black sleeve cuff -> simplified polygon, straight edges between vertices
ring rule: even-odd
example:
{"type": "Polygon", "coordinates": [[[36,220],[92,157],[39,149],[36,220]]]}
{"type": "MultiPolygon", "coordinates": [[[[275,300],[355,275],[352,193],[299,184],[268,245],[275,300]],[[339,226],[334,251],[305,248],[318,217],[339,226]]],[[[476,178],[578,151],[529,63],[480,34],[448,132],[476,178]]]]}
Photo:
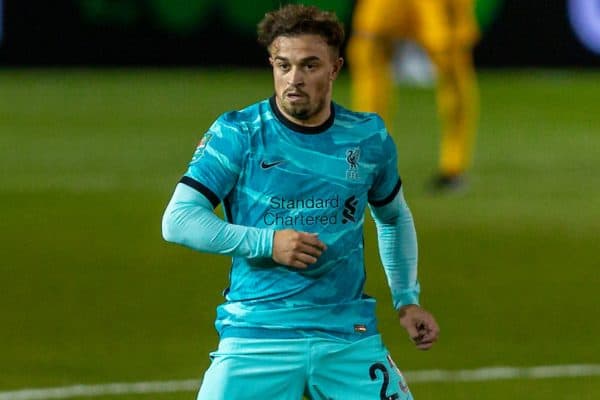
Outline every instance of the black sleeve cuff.
{"type": "Polygon", "coordinates": [[[402,181],[399,177],[398,181],[395,186],[391,193],[385,198],[381,200],[376,201],[374,200],[370,200],[369,202],[372,206],[377,207],[385,206],[393,200],[399,192],[402,185],[402,181]]]}
{"type": "Polygon", "coordinates": [[[218,206],[220,202],[219,198],[208,188],[199,182],[187,176],[183,176],[178,183],[182,183],[196,190],[206,197],[211,203],[214,209],[218,206]]]}

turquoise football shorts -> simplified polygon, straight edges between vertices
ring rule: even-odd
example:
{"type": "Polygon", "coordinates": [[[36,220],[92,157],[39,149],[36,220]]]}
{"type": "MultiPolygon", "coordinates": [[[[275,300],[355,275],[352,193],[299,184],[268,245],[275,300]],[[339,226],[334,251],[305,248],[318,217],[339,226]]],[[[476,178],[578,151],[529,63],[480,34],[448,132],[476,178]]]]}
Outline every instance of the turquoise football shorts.
{"type": "Polygon", "coordinates": [[[330,338],[311,337],[292,339],[254,339],[229,337],[221,340],[217,351],[211,353],[212,364],[206,372],[196,400],[301,400],[303,395],[314,400],[413,400],[412,396],[401,373],[396,366],[382,343],[380,335],[373,335],[354,342],[330,338]]]}

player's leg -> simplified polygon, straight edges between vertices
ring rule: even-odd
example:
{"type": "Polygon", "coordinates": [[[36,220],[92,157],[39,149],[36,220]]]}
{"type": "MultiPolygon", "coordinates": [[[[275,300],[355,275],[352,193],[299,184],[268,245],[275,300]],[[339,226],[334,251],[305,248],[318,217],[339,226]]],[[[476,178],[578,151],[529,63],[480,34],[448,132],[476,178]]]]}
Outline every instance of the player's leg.
{"type": "Polygon", "coordinates": [[[473,148],[473,143],[476,135],[479,103],[475,72],[473,65],[471,47],[453,46],[450,53],[446,72],[440,78],[438,94],[438,101],[440,112],[442,116],[442,136],[440,146],[439,171],[442,176],[448,177],[459,176],[467,170],[471,163],[473,148]]]}
{"type": "Polygon", "coordinates": [[[348,43],[347,54],[351,76],[353,109],[360,111],[378,112],[389,124],[389,112],[393,89],[392,62],[394,39],[400,35],[403,0],[359,0],[356,4],[353,16],[352,35],[348,43]]]}
{"type": "Polygon", "coordinates": [[[441,145],[440,160],[440,170],[443,175],[451,176],[461,174],[470,166],[479,115],[479,103],[477,82],[472,55],[473,47],[478,37],[478,31],[474,14],[474,0],[446,0],[449,11],[450,35],[451,39],[447,63],[445,67],[448,71],[447,76],[447,92],[453,91],[453,93],[445,93],[441,89],[438,95],[446,97],[452,96],[456,100],[440,99],[440,103],[446,105],[449,122],[443,133],[441,145]]]}
{"type": "Polygon", "coordinates": [[[472,0],[446,0],[444,1],[429,1],[415,2],[419,17],[418,40],[428,52],[435,66],[438,78],[437,89],[437,101],[442,131],[441,136],[439,162],[440,186],[456,184],[452,179],[457,179],[468,169],[472,155],[472,148],[478,116],[478,97],[476,80],[472,57],[472,48],[477,37],[477,31],[472,0]]]}
{"type": "Polygon", "coordinates": [[[251,400],[262,399],[301,400],[305,385],[306,355],[308,351],[306,343],[300,340],[290,339],[268,340],[256,339],[227,338],[222,340],[217,351],[211,353],[212,362],[204,377],[197,400],[251,400]]]}
{"type": "Polygon", "coordinates": [[[352,343],[329,340],[320,342],[314,345],[312,349],[311,368],[307,388],[308,394],[312,400],[346,399],[361,400],[413,400],[412,396],[402,375],[392,360],[379,335],[375,335],[352,343]]]}

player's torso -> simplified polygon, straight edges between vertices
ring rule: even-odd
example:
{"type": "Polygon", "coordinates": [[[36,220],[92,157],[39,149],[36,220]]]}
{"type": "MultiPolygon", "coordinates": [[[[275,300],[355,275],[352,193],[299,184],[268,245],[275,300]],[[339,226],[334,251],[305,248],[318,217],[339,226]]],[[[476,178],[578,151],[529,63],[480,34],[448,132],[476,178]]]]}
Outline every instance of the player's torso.
{"type": "Polygon", "coordinates": [[[316,233],[328,247],[316,263],[305,270],[296,270],[274,265],[271,260],[250,260],[234,259],[231,281],[230,299],[252,299],[263,296],[270,299],[287,298],[310,302],[325,303],[343,298],[354,299],[361,295],[364,281],[363,248],[363,224],[368,198],[382,154],[380,139],[372,132],[362,131],[340,116],[327,130],[317,133],[298,132],[284,125],[269,111],[266,101],[253,123],[247,125],[248,143],[237,185],[224,201],[228,217],[235,224],[278,230],[287,229],[316,233]]]}
{"type": "Polygon", "coordinates": [[[368,200],[368,192],[374,181],[380,148],[369,132],[364,132],[336,121],[328,130],[318,133],[304,133],[293,130],[282,124],[275,118],[269,118],[267,113],[262,116],[270,119],[254,123],[249,129],[249,147],[236,188],[229,198],[232,222],[264,228],[279,229],[291,229],[319,234],[332,250],[329,257],[336,257],[336,252],[362,245],[362,225],[368,200]]]}

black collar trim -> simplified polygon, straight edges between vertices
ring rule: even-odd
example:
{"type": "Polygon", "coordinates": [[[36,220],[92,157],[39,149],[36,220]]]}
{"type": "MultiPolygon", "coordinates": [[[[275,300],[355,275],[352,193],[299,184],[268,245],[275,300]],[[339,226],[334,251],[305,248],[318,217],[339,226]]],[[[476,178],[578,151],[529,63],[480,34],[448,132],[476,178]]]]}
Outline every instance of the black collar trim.
{"type": "Polygon", "coordinates": [[[272,110],[277,119],[288,128],[294,131],[305,134],[316,134],[324,132],[332,126],[335,119],[335,109],[332,101],[330,106],[331,110],[329,118],[322,124],[317,126],[304,126],[293,122],[286,117],[279,109],[276,103],[275,96],[269,97],[269,103],[272,110]]]}

